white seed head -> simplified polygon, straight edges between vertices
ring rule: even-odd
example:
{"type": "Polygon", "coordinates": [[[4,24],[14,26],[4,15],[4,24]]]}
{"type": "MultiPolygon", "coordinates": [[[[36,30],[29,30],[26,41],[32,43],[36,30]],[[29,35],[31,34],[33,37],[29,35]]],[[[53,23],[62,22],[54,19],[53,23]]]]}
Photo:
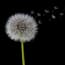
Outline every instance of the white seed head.
{"type": "Polygon", "coordinates": [[[5,26],[6,33],[9,35],[7,36],[16,41],[25,41],[23,42],[29,41],[33,39],[34,39],[38,29],[37,26],[37,24],[34,18],[33,17],[26,14],[16,13],[18,14],[13,15],[10,17],[9,18],[5,26]]]}

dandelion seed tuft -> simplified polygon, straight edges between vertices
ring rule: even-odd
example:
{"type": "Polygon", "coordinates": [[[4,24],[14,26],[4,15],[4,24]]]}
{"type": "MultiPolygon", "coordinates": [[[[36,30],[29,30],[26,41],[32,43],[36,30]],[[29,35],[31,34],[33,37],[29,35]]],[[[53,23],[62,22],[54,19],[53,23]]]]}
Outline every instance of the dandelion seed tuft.
{"type": "Polygon", "coordinates": [[[37,24],[35,20],[32,16],[27,15],[29,14],[24,14],[18,13],[17,14],[10,16],[7,21],[5,26],[6,32],[6,33],[8,36],[9,37],[13,40],[18,41],[25,41],[23,42],[29,41],[35,38],[35,36],[37,33],[38,27],[37,29],[37,24]]]}

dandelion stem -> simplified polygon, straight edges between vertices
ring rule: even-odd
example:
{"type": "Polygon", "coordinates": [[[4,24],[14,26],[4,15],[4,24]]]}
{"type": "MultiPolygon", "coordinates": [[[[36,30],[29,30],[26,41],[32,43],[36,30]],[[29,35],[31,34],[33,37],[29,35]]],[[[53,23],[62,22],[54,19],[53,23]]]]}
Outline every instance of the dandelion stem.
{"type": "Polygon", "coordinates": [[[25,61],[24,52],[24,42],[21,42],[21,47],[22,59],[22,65],[25,65],[25,61]]]}

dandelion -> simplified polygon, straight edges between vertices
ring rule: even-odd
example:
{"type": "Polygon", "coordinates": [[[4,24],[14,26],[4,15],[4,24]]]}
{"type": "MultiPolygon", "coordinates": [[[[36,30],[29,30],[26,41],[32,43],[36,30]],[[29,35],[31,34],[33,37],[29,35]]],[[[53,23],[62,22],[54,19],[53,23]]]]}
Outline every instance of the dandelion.
{"type": "Polygon", "coordinates": [[[38,27],[37,29],[37,24],[35,20],[32,16],[27,15],[29,14],[24,14],[18,13],[17,14],[10,16],[5,26],[5,29],[6,33],[8,36],[9,37],[13,40],[18,41],[22,42],[21,43],[21,47],[22,51],[21,49],[22,53],[22,65],[25,65],[24,52],[24,42],[28,42],[35,38],[36,33],[37,35],[37,31],[38,27]]]}

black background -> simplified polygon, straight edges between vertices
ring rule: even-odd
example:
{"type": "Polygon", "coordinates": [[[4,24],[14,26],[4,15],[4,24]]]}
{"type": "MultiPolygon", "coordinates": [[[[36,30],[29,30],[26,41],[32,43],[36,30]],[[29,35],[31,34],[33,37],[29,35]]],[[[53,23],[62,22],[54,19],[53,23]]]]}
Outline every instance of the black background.
{"type": "Polygon", "coordinates": [[[0,54],[1,58],[0,56],[1,61],[0,62],[2,62],[2,65],[4,64],[11,65],[22,65],[21,54],[20,42],[16,42],[7,37],[6,33],[5,32],[5,24],[9,16],[13,15],[11,14],[20,13],[18,12],[23,13],[27,13],[31,15],[30,12],[32,10],[36,11],[35,12],[34,17],[34,19],[35,17],[38,22],[38,19],[42,20],[42,24],[40,25],[38,25],[38,33],[35,39],[29,42],[27,42],[24,44],[25,50],[25,59],[26,65],[45,65],[49,64],[51,65],[60,63],[61,64],[62,64],[64,60],[62,61],[64,53],[64,39],[65,35],[64,37],[65,31],[64,33],[65,27],[64,29],[65,25],[64,23],[65,21],[64,19],[65,15],[62,17],[57,16],[57,19],[53,20],[52,19],[50,23],[48,19],[50,17],[45,17],[43,18],[42,16],[38,18],[37,16],[36,18],[36,13],[38,12],[43,13],[43,10],[47,8],[50,8],[48,9],[52,10],[52,8],[55,4],[56,5],[60,7],[59,12],[65,7],[64,2],[63,0],[58,0],[60,1],[56,0],[57,1],[53,0],[42,0],[44,1],[38,0],[40,1],[32,0],[20,0],[12,1],[8,0],[10,1],[1,1],[0,4],[0,47],[1,45],[0,49],[1,47],[0,51],[2,52],[0,52],[1,56],[0,54]],[[40,10],[42,11],[39,11],[40,10]]]}

